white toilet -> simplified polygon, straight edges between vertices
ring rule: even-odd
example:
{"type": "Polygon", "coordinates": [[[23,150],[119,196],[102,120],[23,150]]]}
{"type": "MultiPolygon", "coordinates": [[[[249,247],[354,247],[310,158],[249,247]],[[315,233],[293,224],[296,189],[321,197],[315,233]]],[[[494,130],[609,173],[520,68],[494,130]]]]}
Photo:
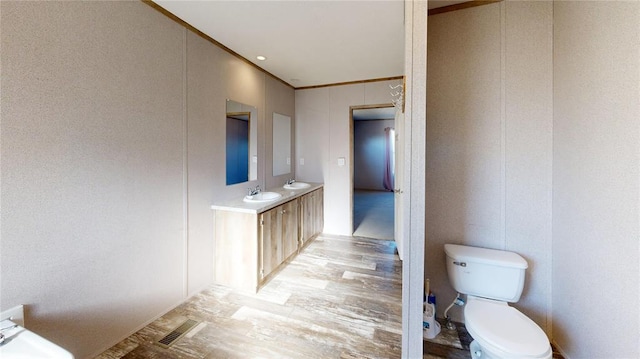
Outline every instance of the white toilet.
{"type": "Polygon", "coordinates": [[[516,253],[504,251],[449,244],[445,244],[448,279],[456,291],[467,295],[467,302],[464,309],[465,327],[474,340],[470,346],[471,356],[475,359],[552,359],[552,350],[547,336],[537,324],[516,309],[509,306],[507,302],[516,303],[520,298],[524,285],[525,271],[528,266],[526,260],[516,253]]]}

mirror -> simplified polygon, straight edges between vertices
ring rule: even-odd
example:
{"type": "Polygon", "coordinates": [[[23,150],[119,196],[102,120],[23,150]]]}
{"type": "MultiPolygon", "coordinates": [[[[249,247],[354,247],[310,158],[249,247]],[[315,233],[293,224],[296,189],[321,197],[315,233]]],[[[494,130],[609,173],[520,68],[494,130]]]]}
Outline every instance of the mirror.
{"type": "Polygon", "coordinates": [[[256,180],[257,176],[257,110],[255,107],[239,103],[231,100],[227,100],[226,107],[226,184],[231,185],[256,180]]]}
{"type": "Polygon", "coordinates": [[[291,118],[288,116],[273,112],[273,177],[291,173],[291,118]]]}

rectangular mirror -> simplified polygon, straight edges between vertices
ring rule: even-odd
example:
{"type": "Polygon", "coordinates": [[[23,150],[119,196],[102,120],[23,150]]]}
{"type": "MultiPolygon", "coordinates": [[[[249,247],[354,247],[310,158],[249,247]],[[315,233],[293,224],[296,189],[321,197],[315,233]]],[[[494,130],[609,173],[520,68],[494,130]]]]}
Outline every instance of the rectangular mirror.
{"type": "Polygon", "coordinates": [[[231,100],[227,100],[226,107],[226,184],[231,185],[256,180],[257,178],[257,110],[255,107],[239,103],[231,100]]]}
{"type": "Polygon", "coordinates": [[[273,177],[291,173],[291,117],[273,112],[273,177]]]}

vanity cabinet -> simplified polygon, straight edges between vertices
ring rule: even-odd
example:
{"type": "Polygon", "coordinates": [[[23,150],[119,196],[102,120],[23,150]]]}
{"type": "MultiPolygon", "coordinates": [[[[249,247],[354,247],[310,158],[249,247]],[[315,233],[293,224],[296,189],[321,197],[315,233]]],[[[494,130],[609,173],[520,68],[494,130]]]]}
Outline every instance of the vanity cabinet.
{"type": "Polygon", "coordinates": [[[301,247],[305,246],[309,241],[322,232],[323,228],[323,189],[321,188],[300,197],[300,203],[301,212],[300,221],[300,243],[301,247]]]}
{"type": "Polygon", "coordinates": [[[323,231],[323,193],[321,185],[314,185],[308,193],[300,194],[290,191],[280,191],[283,195],[282,200],[264,205],[250,205],[235,201],[231,204],[213,205],[214,213],[214,282],[254,293],[269,280],[312,239],[323,231]]]}

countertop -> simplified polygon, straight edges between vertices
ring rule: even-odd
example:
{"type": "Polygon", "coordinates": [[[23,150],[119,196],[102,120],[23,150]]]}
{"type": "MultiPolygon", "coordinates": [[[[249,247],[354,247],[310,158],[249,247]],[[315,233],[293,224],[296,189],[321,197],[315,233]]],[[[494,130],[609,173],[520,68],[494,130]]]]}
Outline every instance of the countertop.
{"type": "Polygon", "coordinates": [[[303,195],[323,187],[323,183],[318,183],[304,182],[310,184],[310,187],[296,190],[289,190],[282,187],[270,188],[263,191],[264,192],[275,192],[280,194],[283,196],[273,201],[258,203],[243,202],[244,196],[240,198],[215,203],[211,206],[211,209],[216,210],[221,210],[237,212],[252,213],[256,214],[264,212],[303,195]]]}

